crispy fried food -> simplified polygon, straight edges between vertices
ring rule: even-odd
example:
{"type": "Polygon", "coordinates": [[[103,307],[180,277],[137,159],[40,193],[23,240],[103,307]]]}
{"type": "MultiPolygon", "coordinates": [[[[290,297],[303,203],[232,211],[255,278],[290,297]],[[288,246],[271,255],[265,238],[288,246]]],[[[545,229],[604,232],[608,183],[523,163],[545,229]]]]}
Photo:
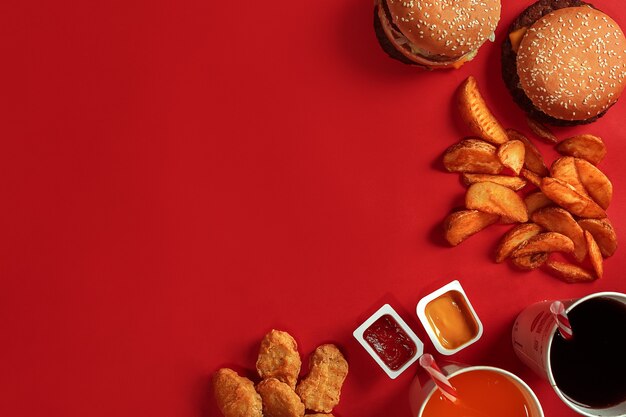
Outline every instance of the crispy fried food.
{"type": "Polygon", "coordinates": [[[287,332],[276,330],[271,330],[262,340],[256,365],[259,376],[263,379],[268,378],[274,378],[286,383],[293,389],[295,388],[300,371],[301,365],[301,359],[297,349],[297,344],[293,337],[287,332]]]}
{"type": "Polygon", "coordinates": [[[553,144],[557,144],[558,140],[551,130],[546,126],[530,117],[527,117],[527,123],[532,132],[544,141],[553,144]]]}
{"type": "Polygon", "coordinates": [[[217,404],[224,417],[263,417],[261,396],[256,392],[253,382],[247,378],[239,376],[236,372],[228,368],[221,368],[213,376],[214,393],[217,404]]]}
{"type": "Polygon", "coordinates": [[[512,252],[529,239],[542,231],[542,227],[534,223],[524,223],[516,226],[509,230],[502,238],[496,250],[496,262],[500,263],[510,256],[512,252]]]}
{"type": "Polygon", "coordinates": [[[510,140],[518,140],[525,144],[525,151],[524,166],[541,177],[549,176],[549,172],[544,162],[541,154],[534,144],[525,136],[515,129],[507,129],[506,132],[510,140]]]}
{"type": "Polygon", "coordinates": [[[536,253],[513,258],[511,258],[511,263],[517,268],[523,270],[530,270],[537,269],[547,261],[548,257],[548,253],[542,252],[536,253]]]}
{"type": "Polygon", "coordinates": [[[444,167],[450,172],[468,172],[473,173],[496,174],[500,173],[504,167],[501,163],[498,157],[496,148],[492,145],[480,139],[469,138],[463,140],[447,149],[443,157],[444,167]]]}
{"type": "Polygon", "coordinates": [[[536,235],[530,238],[511,253],[511,257],[515,258],[538,253],[548,253],[555,252],[572,253],[574,250],[574,244],[571,239],[561,233],[551,232],[545,232],[536,235]]]}
{"type": "Polygon", "coordinates": [[[495,214],[486,213],[475,210],[461,210],[448,215],[444,221],[445,238],[451,246],[456,246],[469,237],[490,225],[498,221],[500,217],[495,214]]]}
{"type": "Polygon", "coordinates": [[[303,417],[334,417],[333,414],[329,413],[330,414],[316,413],[314,414],[307,414],[303,417]]]}
{"type": "Polygon", "coordinates": [[[489,213],[496,214],[508,219],[519,222],[526,222],[528,218],[526,207],[520,197],[512,190],[501,185],[489,182],[481,182],[473,184],[468,188],[465,199],[465,204],[468,209],[473,209],[489,213]]]}
{"type": "Polygon", "coordinates": [[[573,264],[552,260],[548,260],[544,265],[546,270],[564,281],[569,283],[588,282],[594,281],[596,278],[592,273],[581,267],[573,264]]]}
{"type": "Polygon", "coordinates": [[[559,207],[546,207],[535,212],[531,217],[533,221],[549,231],[560,233],[570,238],[574,244],[574,256],[578,262],[582,262],[586,256],[587,250],[587,244],[584,235],[583,230],[570,213],[559,207]]]}
{"type": "Polygon", "coordinates": [[[470,185],[474,183],[481,182],[491,182],[502,185],[515,191],[519,191],[526,185],[526,181],[521,178],[512,176],[502,175],[482,174],[462,173],[462,180],[465,185],[470,185]]]}
{"type": "Polygon", "coordinates": [[[591,233],[599,247],[601,252],[604,257],[611,257],[615,252],[618,245],[617,237],[614,229],[608,218],[602,219],[583,219],[578,221],[578,223],[582,229],[591,233]]]}
{"type": "Polygon", "coordinates": [[[498,264],[508,258],[517,269],[530,270],[545,265],[546,270],[568,282],[586,282],[603,275],[603,257],[611,256],[617,249],[617,236],[607,217],[606,211],[612,199],[613,187],[609,179],[596,166],[607,154],[606,146],[601,138],[586,133],[570,137],[561,142],[549,127],[545,126],[537,119],[527,116],[527,123],[533,134],[543,141],[553,145],[562,156],[548,169],[540,152],[532,141],[515,129],[504,129],[489,109],[480,93],[476,80],[470,76],[460,85],[457,104],[462,118],[476,138],[467,138],[447,149],[444,155],[444,166],[448,171],[461,173],[462,182],[468,187],[465,197],[465,209],[449,214],[444,221],[445,238],[451,246],[455,246],[479,231],[498,221],[502,224],[520,223],[503,236],[496,250],[495,259],[498,264]],[[588,253],[593,273],[577,265],[551,260],[550,256],[553,251],[569,254],[579,263],[585,262],[588,253]],[[529,183],[539,188],[522,199],[516,192],[523,191],[529,183]]]}
{"type": "Polygon", "coordinates": [[[556,146],[556,150],[563,155],[565,155],[584,159],[593,164],[596,165],[605,157],[607,151],[604,143],[601,138],[590,134],[581,134],[565,139],[556,146]]]}
{"type": "Polygon", "coordinates": [[[553,201],[551,200],[540,191],[538,191],[528,195],[524,198],[524,202],[526,206],[529,217],[536,211],[542,208],[552,206],[554,205],[553,201]]]}
{"type": "Polygon", "coordinates": [[[510,169],[518,175],[523,167],[525,159],[525,146],[523,142],[519,140],[510,140],[500,145],[497,151],[497,155],[503,165],[510,169]]]}
{"type": "Polygon", "coordinates": [[[263,415],[266,417],[303,417],[305,412],[305,407],[300,398],[296,393],[289,385],[274,378],[268,378],[257,384],[257,390],[262,399],[263,407],[263,415]]]}
{"type": "Polygon", "coordinates": [[[551,169],[551,175],[553,178],[557,178],[569,184],[580,194],[584,196],[588,196],[588,194],[580,179],[576,166],[574,157],[561,157],[553,162],[551,169]]]}
{"type": "Polygon", "coordinates": [[[590,197],[601,207],[606,210],[612,201],[613,188],[612,184],[605,174],[592,164],[584,159],[575,158],[575,164],[580,181],[590,197]]]}
{"type": "Polygon", "coordinates": [[[537,187],[540,187],[541,179],[542,178],[532,171],[529,170],[525,168],[521,170],[521,175],[533,185],[537,187]]]}
{"type": "Polygon", "coordinates": [[[585,218],[606,218],[606,212],[596,203],[588,197],[582,195],[575,190],[573,186],[557,178],[546,177],[542,179],[541,190],[545,195],[560,206],[564,208],[574,215],[585,218]]]}
{"type": "Polygon", "coordinates": [[[589,231],[584,231],[584,235],[587,245],[587,250],[589,254],[590,262],[596,274],[596,278],[602,278],[603,274],[603,258],[598,245],[589,231]]]}
{"type": "Polygon", "coordinates": [[[508,138],[503,128],[490,111],[481,95],[476,81],[474,77],[470,76],[460,86],[458,101],[458,105],[462,119],[464,120],[474,134],[494,144],[498,145],[506,142],[508,138]]]}
{"type": "Polygon", "coordinates": [[[339,402],[342,385],[348,373],[348,364],[341,352],[334,344],[326,344],[318,347],[311,356],[309,362],[310,366],[309,373],[296,387],[296,391],[306,406],[306,409],[318,412],[329,413],[339,402]]]}

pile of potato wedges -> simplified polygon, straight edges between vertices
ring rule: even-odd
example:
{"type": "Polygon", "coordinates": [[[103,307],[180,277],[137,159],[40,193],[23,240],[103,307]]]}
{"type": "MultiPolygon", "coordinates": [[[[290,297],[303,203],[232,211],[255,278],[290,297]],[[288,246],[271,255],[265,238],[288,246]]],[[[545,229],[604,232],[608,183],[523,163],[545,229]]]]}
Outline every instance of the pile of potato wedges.
{"type": "Polygon", "coordinates": [[[501,239],[495,252],[495,261],[499,263],[509,260],[518,270],[532,270],[541,268],[568,283],[589,282],[603,277],[603,258],[612,256],[617,248],[617,237],[606,211],[612,199],[613,189],[611,181],[597,166],[607,154],[603,139],[590,134],[577,135],[561,141],[545,126],[528,118],[529,129],[541,139],[553,145],[561,156],[548,167],[538,149],[526,136],[514,129],[505,129],[489,110],[474,78],[470,76],[458,89],[458,108],[472,135],[449,147],[444,153],[443,162],[446,171],[460,173],[463,184],[468,187],[465,196],[465,209],[450,213],[443,222],[445,239],[454,247],[481,230],[496,223],[515,224],[501,239]]]}

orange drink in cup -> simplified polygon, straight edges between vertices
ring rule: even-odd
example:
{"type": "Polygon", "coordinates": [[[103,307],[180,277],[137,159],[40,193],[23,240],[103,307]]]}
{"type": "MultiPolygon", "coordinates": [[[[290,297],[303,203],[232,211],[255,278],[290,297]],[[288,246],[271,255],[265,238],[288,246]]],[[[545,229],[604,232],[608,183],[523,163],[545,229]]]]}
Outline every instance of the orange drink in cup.
{"type": "Polygon", "coordinates": [[[414,417],[543,417],[543,412],[537,398],[530,388],[519,378],[510,372],[495,367],[481,366],[464,367],[459,365],[451,364],[443,367],[442,371],[447,373],[447,379],[456,391],[456,400],[452,401],[439,389],[431,379],[423,383],[418,376],[411,386],[411,405],[414,417]]]}

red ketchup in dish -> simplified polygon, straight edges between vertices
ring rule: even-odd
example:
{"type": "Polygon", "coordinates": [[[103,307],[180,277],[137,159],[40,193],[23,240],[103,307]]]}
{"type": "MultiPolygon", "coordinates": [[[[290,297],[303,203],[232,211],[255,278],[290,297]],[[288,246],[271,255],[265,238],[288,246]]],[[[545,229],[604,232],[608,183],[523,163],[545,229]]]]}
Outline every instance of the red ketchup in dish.
{"type": "Polygon", "coordinates": [[[390,369],[395,371],[402,367],[405,363],[415,355],[416,351],[416,345],[391,315],[387,314],[377,319],[371,326],[367,328],[363,334],[364,338],[377,354],[390,369]]]}

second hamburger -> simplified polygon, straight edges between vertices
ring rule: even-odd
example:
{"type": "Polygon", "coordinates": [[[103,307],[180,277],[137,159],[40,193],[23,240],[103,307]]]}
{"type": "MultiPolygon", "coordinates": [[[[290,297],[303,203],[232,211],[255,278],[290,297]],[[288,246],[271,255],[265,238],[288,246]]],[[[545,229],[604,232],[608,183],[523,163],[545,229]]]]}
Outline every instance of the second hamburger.
{"type": "Polygon", "coordinates": [[[547,124],[566,126],[590,123],[602,116],[618,99],[626,84],[626,40],[623,33],[615,21],[591,5],[578,0],[541,0],[528,7],[509,27],[509,34],[502,46],[502,76],[515,101],[534,119],[547,124]]]}

